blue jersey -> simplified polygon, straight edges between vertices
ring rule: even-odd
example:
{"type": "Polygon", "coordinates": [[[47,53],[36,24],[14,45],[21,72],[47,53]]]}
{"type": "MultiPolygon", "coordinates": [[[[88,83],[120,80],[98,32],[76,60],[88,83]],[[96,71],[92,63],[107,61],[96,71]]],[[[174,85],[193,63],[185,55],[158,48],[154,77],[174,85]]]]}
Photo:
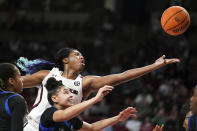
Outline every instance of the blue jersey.
{"type": "Polygon", "coordinates": [[[6,91],[0,91],[0,131],[22,131],[23,129],[23,121],[26,110],[26,104],[24,98],[21,96],[12,92],[6,91]]]}

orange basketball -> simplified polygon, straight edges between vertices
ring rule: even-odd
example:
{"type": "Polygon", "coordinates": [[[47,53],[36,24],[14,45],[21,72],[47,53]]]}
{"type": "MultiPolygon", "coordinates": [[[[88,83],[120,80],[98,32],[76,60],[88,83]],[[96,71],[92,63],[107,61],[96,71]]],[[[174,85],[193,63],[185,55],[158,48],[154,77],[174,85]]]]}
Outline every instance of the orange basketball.
{"type": "Polygon", "coordinates": [[[183,7],[177,6],[174,6],[170,7],[163,12],[161,19],[161,25],[164,31],[170,35],[176,36],[181,34],[185,32],[188,28],[190,24],[190,18],[189,14],[183,7]]]}

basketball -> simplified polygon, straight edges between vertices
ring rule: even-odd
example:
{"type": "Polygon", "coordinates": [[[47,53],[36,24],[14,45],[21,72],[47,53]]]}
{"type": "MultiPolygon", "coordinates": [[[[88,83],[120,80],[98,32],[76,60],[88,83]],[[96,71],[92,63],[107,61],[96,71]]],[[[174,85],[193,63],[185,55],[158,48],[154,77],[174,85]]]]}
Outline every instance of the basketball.
{"type": "Polygon", "coordinates": [[[188,12],[187,11],[187,10],[180,6],[173,6],[171,7],[170,7],[163,12],[161,19],[161,25],[164,31],[170,35],[175,36],[179,35],[185,32],[188,28],[190,24],[190,17],[188,12]]]}

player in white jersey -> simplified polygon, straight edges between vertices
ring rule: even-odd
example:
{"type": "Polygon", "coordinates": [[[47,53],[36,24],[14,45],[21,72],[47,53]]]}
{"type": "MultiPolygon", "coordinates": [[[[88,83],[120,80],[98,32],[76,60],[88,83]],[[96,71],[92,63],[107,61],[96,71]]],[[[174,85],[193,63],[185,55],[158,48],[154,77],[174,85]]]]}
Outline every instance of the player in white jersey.
{"type": "MultiPolygon", "coordinates": [[[[23,82],[25,88],[37,86],[42,84],[42,82],[45,78],[50,72],[49,70],[41,70],[44,66],[44,65],[48,65],[48,69],[50,70],[49,65],[59,68],[62,72],[61,76],[64,78],[72,80],[76,80],[83,69],[85,65],[85,61],[83,56],[82,55],[78,50],[69,48],[64,48],[60,50],[59,50],[55,58],[56,58],[56,62],[54,65],[45,61],[40,60],[40,59],[32,61],[28,64],[23,61],[21,57],[17,65],[24,71],[28,72],[33,73],[32,75],[24,76],[23,79],[24,84],[23,82]],[[35,70],[40,70],[40,71],[36,72],[35,70]],[[37,64],[33,63],[35,62],[39,63],[37,64]],[[26,68],[23,68],[25,64],[26,68]]],[[[141,68],[131,69],[121,73],[104,76],[98,77],[100,76],[87,76],[83,77],[81,83],[83,96],[82,95],[82,100],[86,99],[93,91],[97,90],[105,85],[109,85],[114,86],[134,79],[152,71],[169,64],[180,62],[179,59],[165,59],[164,55],[158,59],[152,64],[145,66],[141,68]]],[[[36,120],[33,120],[34,124],[38,124],[36,120]]],[[[41,98],[47,93],[43,92],[43,94],[41,98]]],[[[81,96],[78,96],[73,99],[75,99],[81,96]]],[[[45,110],[44,106],[42,106],[44,111],[45,110]]],[[[27,129],[30,131],[31,127],[27,129]]],[[[27,131],[26,128],[25,126],[25,131],[27,131]]],[[[37,96],[37,102],[38,100],[39,96],[38,98],[37,96]]],[[[77,86],[78,82],[76,82],[77,86]]],[[[71,88],[71,86],[69,87],[67,88],[71,88]]],[[[40,89],[39,94],[41,90],[42,89],[40,89]]],[[[28,123],[30,120],[29,118],[28,123]]],[[[74,94],[73,91],[72,94],[74,94]]]]}
{"type": "Polygon", "coordinates": [[[68,79],[64,77],[61,76],[62,72],[57,68],[53,68],[49,73],[44,79],[42,82],[42,84],[41,88],[39,88],[37,97],[35,102],[33,108],[29,114],[27,118],[28,118],[28,123],[25,127],[24,130],[29,131],[37,130],[39,127],[40,117],[44,111],[46,109],[50,107],[52,107],[51,106],[48,101],[47,94],[48,94],[47,90],[45,86],[48,79],[48,78],[53,77],[57,80],[61,80],[64,85],[68,87],[69,87],[70,92],[72,92],[73,99],[73,103],[76,104],[80,103],[82,100],[82,95],[83,97],[82,90],[82,79],[81,75],[77,75],[79,76],[74,80],[68,79]]]}

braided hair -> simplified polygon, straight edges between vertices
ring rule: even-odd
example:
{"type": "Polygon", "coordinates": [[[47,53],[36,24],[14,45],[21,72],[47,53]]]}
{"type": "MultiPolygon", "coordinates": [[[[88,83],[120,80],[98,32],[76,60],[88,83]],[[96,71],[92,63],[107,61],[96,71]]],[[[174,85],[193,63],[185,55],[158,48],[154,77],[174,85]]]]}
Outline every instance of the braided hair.
{"type": "Polygon", "coordinates": [[[58,69],[62,71],[64,70],[64,66],[62,60],[63,58],[67,58],[69,55],[74,49],[72,48],[63,48],[59,50],[56,54],[54,60],[55,58],[55,62],[51,62],[46,60],[41,59],[29,60],[27,58],[21,57],[17,60],[16,65],[23,71],[27,74],[32,74],[41,70],[50,70],[54,67],[60,68],[58,69]]]}

